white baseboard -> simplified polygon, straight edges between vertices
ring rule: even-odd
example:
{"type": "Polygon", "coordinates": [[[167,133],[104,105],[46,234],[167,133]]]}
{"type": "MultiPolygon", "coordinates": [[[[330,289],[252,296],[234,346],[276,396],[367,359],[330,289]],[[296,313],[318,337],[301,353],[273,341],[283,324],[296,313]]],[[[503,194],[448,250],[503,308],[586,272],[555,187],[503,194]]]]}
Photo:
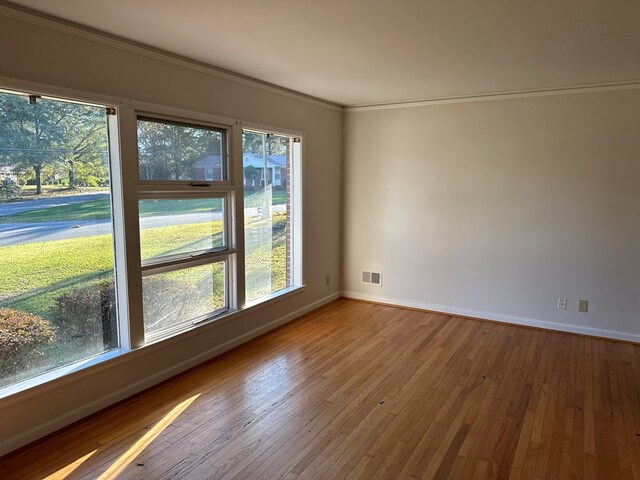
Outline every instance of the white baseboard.
{"type": "Polygon", "coordinates": [[[153,386],[169,378],[251,340],[271,330],[297,318],[340,297],[342,292],[336,292],[319,300],[217,346],[197,354],[190,358],[179,363],[102,397],[71,410],[60,416],[11,437],[0,442],[0,457],[20,447],[25,445],[113,404],[153,386]]]}
{"type": "Polygon", "coordinates": [[[342,297],[379,303],[407,307],[453,315],[457,315],[482,319],[517,325],[533,327],[605,338],[640,343],[640,335],[629,333],[590,327],[586,327],[569,324],[536,320],[522,317],[465,309],[442,305],[419,302],[409,300],[390,298],[347,291],[342,291],[342,297]]]}

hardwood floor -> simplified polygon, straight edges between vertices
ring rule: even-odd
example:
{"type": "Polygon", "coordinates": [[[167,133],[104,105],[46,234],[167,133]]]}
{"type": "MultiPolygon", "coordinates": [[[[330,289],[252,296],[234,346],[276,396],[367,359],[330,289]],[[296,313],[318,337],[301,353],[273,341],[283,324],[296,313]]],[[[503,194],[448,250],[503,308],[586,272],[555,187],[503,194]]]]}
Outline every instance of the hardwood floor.
{"type": "Polygon", "coordinates": [[[0,479],[62,478],[241,479],[443,478],[580,479],[640,479],[640,346],[573,335],[524,328],[340,299],[294,322],[165,383],[0,460],[0,479]]]}

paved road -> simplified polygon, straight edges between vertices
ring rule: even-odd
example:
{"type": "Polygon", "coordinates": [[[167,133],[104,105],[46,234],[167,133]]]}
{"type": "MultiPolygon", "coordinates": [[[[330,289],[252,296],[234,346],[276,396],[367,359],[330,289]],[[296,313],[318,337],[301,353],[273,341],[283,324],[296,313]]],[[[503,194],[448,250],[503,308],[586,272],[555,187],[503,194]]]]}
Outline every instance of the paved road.
{"type": "MultiPolygon", "coordinates": [[[[20,244],[77,238],[112,233],[111,221],[105,220],[99,221],[81,221],[71,222],[67,221],[24,223],[0,224],[0,246],[18,245],[20,244]]],[[[189,223],[198,223],[222,219],[220,213],[213,215],[208,212],[199,212],[178,215],[141,217],[141,228],[149,228],[189,223]]],[[[258,215],[257,208],[250,208],[245,210],[245,216],[258,215]]],[[[281,213],[285,211],[285,205],[277,205],[273,207],[274,213],[281,213]]]]}
{"type": "Polygon", "coordinates": [[[104,192],[89,193],[76,195],[69,195],[56,197],[0,203],[0,217],[17,214],[22,212],[65,205],[93,200],[99,200],[104,198],[108,198],[109,194],[104,192]]]}

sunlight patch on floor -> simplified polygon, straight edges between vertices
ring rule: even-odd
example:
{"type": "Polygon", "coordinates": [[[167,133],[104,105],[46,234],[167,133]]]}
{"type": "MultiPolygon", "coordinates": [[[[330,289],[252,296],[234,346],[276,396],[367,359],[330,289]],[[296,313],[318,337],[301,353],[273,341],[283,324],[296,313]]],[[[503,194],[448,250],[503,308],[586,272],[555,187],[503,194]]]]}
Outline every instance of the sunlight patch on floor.
{"type": "Polygon", "coordinates": [[[96,449],[79,458],[61,469],[47,476],[42,480],[47,480],[62,479],[66,478],[81,465],[88,459],[98,451],[96,449]]]}
{"type": "Polygon", "coordinates": [[[163,418],[157,423],[142,437],[115,461],[98,479],[101,480],[114,479],[150,444],[179,416],[200,396],[200,393],[193,396],[177,405],[163,418]]]}

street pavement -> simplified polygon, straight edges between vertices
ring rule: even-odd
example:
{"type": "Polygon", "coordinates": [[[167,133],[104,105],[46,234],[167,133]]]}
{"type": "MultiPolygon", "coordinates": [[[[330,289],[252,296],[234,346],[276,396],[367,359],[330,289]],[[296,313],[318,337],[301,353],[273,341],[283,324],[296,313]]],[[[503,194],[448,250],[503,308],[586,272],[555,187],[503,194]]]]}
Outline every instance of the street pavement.
{"type": "Polygon", "coordinates": [[[0,217],[17,214],[28,211],[66,205],[83,202],[91,200],[99,200],[104,198],[108,198],[109,194],[102,192],[88,193],[76,195],[70,195],[37,199],[0,203],[0,217]]]}
{"type": "MultiPolygon", "coordinates": [[[[0,224],[0,247],[27,243],[51,241],[85,237],[112,233],[112,223],[108,220],[98,220],[96,221],[66,221],[19,223],[0,224]]],[[[219,220],[223,217],[220,213],[200,212],[175,215],[164,215],[145,217],[141,217],[140,224],[142,229],[174,225],[198,223],[219,220]]],[[[79,202],[97,198],[97,194],[90,194],[88,199],[86,195],[72,196],[73,199],[67,198],[64,203],[55,203],[53,199],[36,200],[6,204],[0,204],[0,216],[3,216],[3,207],[6,211],[6,206],[27,203],[31,205],[17,205],[23,210],[12,210],[8,215],[28,210],[79,202]],[[79,197],[86,197],[82,200],[75,200],[79,197]],[[36,201],[40,205],[32,205],[36,201]]],[[[273,213],[283,213],[286,208],[285,204],[272,206],[273,213]]],[[[247,208],[244,216],[253,216],[259,214],[257,208],[247,208]]]]}

